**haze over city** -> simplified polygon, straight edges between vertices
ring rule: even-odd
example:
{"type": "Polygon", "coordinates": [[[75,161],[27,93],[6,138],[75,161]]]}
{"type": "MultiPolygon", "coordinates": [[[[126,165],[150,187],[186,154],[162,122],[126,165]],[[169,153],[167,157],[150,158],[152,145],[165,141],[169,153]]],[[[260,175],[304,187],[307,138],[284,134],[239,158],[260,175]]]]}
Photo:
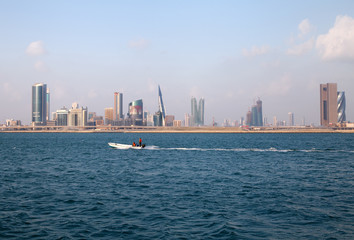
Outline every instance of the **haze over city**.
{"type": "Polygon", "coordinates": [[[143,98],[145,111],[156,112],[158,103],[157,86],[161,86],[167,114],[175,115],[177,119],[183,119],[185,113],[190,113],[191,96],[205,99],[205,124],[210,124],[213,118],[220,123],[225,119],[237,120],[245,116],[250,107],[260,97],[263,103],[263,114],[271,121],[274,115],[280,120],[288,120],[288,112],[294,112],[296,125],[305,118],[306,123],[319,124],[320,118],[319,84],[324,83],[337,83],[340,90],[346,92],[347,120],[353,121],[354,89],[354,1],[302,1],[294,2],[264,1],[178,1],[174,2],[154,1],[71,1],[2,1],[0,5],[1,52],[0,57],[0,124],[9,118],[22,120],[25,125],[31,123],[31,86],[35,83],[42,82],[47,84],[51,93],[51,111],[55,111],[63,106],[69,107],[75,101],[102,116],[105,107],[113,107],[113,93],[117,91],[124,93],[123,112],[127,112],[128,102],[143,98]]]}

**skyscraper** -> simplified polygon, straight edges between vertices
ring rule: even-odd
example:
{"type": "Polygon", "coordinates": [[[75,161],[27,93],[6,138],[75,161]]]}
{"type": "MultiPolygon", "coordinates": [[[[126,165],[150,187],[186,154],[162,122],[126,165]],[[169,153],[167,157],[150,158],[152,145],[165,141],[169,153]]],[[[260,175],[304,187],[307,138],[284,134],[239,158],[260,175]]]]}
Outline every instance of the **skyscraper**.
{"type": "Polygon", "coordinates": [[[187,113],[186,112],[185,117],[184,123],[185,127],[189,127],[191,125],[190,121],[191,123],[191,118],[189,114],[187,113]]]}
{"type": "Polygon", "coordinates": [[[204,98],[202,98],[199,100],[198,113],[198,121],[199,125],[204,125],[204,98]]]}
{"type": "Polygon", "coordinates": [[[253,105],[251,109],[252,116],[251,121],[251,126],[256,126],[258,125],[258,121],[257,106],[255,105],[253,105]]]}
{"type": "Polygon", "coordinates": [[[337,103],[338,121],[340,123],[342,123],[346,121],[346,116],[345,111],[346,105],[345,92],[341,91],[343,92],[338,92],[337,97],[337,103]]]}
{"type": "Polygon", "coordinates": [[[114,103],[113,116],[113,120],[115,121],[122,120],[123,118],[123,94],[118,92],[115,92],[114,95],[114,103]]]}
{"type": "Polygon", "coordinates": [[[193,126],[197,125],[198,119],[198,115],[197,102],[195,97],[192,97],[191,100],[191,116],[190,123],[191,121],[191,126],[193,126]]]}
{"type": "Polygon", "coordinates": [[[113,123],[113,116],[114,118],[113,114],[114,116],[113,111],[114,113],[113,108],[106,108],[104,109],[105,117],[105,125],[109,125],[113,123]]]}
{"type": "Polygon", "coordinates": [[[42,83],[37,83],[39,84],[34,84],[32,87],[32,124],[35,125],[46,125],[47,117],[47,85],[42,83]]]}
{"type": "Polygon", "coordinates": [[[263,121],[262,106],[262,102],[259,98],[256,102],[256,104],[251,107],[250,114],[251,114],[248,118],[249,124],[246,123],[247,125],[252,126],[263,126],[263,121]]]}
{"type": "Polygon", "coordinates": [[[294,126],[295,125],[294,122],[294,113],[290,112],[288,114],[289,119],[288,126],[294,126]]]}
{"type": "Polygon", "coordinates": [[[56,122],[57,126],[68,126],[68,117],[69,113],[68,109],[67,109],[65,107],[61,108],[62,109],[56,111],[57,115],[57,119],[56,122]]]}
{"type": "Polygon", "coordinates": [[[263,126],[263,122],[262,107],[262,102],[259,98],[256,103],[257,115],[257,126],[263,126]]]}
{"type": "Polygon", "coordinates": [[[337,106],[337,84],[335,83],[328,83],[326,84],[320,84],[320,115],[321,125],[324,126],[330,126],[328,125],[333,124],[337,123],[338,119],[337,106]]]}
{"type": "Polygon", "coordinates": [[[199,101],[199,106],[197,105],[197,101],[195,97],[192,97],[191,100],[191,126],[199,126],[204,125],[204,98],[201,98],[199,101]]]}
{"type": "Polygon", "coordinates": [[[252,112],[249,110],[246,114],[246,120],[245,124],[248,126],[251,126],[252,122],[252,112]]]}
{"type": "Polygon", "coordinates": [[[162,126],[166,126],[166,120],[165,122],[166,115],[165,108],[163,102],[161,90],[159,85],[158,87],[158,97],[159,111],[161,112],[162,116],[162,126]]]}
{"type": "Polygon", "coordinates": [[[128,108],[128,117],[131,125],[143,125],[143,101],[144,100],[140,99],[129,103],[128,108]]]}
{"type": "Polygon", "coordinates": [[[47,88],[46,93],[46,121],[50,121],[50,93],[49,88],[47,88]]]}

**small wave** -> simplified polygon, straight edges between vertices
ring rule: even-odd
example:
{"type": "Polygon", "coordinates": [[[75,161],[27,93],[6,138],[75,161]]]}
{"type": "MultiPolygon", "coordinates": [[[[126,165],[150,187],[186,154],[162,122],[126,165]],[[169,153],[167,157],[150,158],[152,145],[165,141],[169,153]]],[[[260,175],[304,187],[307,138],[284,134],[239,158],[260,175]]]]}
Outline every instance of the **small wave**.
{"type": "Polygon", "coordinates": [[[152,146],[147,146],[143,149],[154,150],[159,150],[159,147],[158,146],[150,145],[152,146]]]}
{"type": "MultiPolygon", "coordinates": [[[[328,152],[328,149],[313,149],[315,148],[309,149],[278,149],[273,147],[269,148],[262,149],[260,148],[184,148],[186,147],[180,148],[160,148],[156,146],[151,147],[153,148],[149,148],[147,149],[160,150],[169,150],[190,151],[214,151],[235,152],[274,152],[283,153],[296,152],[315,153],[324,152],[328,152]]],[[[329,152],[346,152],[350,153],[354,152],[354,151],[350,150],[346,151],[347,150],[332,150],[329,152]]]]}
{"type": "Polygon", "coordinates": [[[222,151],[241,152],[250,152],[248,151],[255,152],[284,152],[295,151],[293,150],[279,150],[275,148],[262,149],[256,148],[229,148],[231,149],[225,148],[157,148],[155,149],[164,150],[172,150],[191,151],[222,151]]]}

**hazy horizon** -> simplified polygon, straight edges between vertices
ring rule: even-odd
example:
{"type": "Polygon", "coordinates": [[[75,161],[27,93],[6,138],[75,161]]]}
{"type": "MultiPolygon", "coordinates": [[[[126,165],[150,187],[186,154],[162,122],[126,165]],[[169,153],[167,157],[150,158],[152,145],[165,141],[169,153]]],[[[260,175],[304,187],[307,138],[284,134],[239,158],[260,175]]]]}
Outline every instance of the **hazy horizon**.
{"type": "Polygon", "coordinates": [[[288,112],[294,112],[296,125],[304,118],[307,124],[314,123],[318,125],[320,120],[319,107],[320,83],[337,83],[338,91],[345,91],[347,120],[353,121],[354,89],[354,1],[300,1],[294,2],[272,1],[225,1],[77,1],[0,1],[0,49],[0,100],[1,104],[0,123],[5,123],[6,119],[21,120],[24,125],[31,122],[31,91],[33,83],[46,83],[51,93],[51,112],[76,102],[99,115],[104,115],[104,108],[113,107],[114,92],[123,92],[123,112],[126,116],[128,103],[138,99],[144,100],[144,110],[153,113],[158,110],[158,85],[160,85],[167,114],[183,121],[185,113],[191,113],[191,96],[205,99],[205,124],[209,125],[213,119],[221,125],[225,119],[240,120],[259,97],[263,103],[263,114],[271,124],[275,115],[278,120],[288,121],[288,112]]]}

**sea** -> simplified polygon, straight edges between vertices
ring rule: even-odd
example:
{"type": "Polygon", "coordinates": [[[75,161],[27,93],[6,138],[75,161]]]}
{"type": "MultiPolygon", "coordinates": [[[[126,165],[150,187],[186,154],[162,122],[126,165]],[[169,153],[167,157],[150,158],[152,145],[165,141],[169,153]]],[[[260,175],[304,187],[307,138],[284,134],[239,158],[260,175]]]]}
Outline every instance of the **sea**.
{"type": "Polygon", "coordinates": [[[0,239],[354,239],[354,134],[328,133],[239,134],[225,133],[16,133],[0,133],[0,239]],[[130,144],[141,137],[146,149],[116,149],[109,147],[108,142],[130,144]]]}

